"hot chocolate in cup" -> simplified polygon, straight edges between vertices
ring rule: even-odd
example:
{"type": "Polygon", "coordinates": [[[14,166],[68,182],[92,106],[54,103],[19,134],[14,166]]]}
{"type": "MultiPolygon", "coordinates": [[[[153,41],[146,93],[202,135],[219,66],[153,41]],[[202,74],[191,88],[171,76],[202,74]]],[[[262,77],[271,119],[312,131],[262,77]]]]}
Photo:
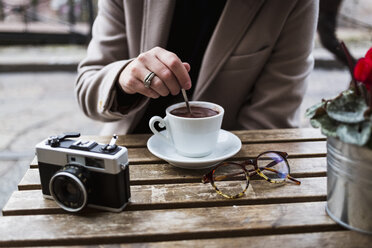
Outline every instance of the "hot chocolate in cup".
{"type": "Polygon", "coordinates": [[[216,146],[223,119],[224,109],[218,105],[210,102],[194,101],[189,102],[191,108],[192,114],[189,114],[184,102],[172,105],[166,109],[166,116],[163,118],[156,116],[152,117],[149,122],[149,126],[153,133],[175,148],[180,155],[188,157],[203,157],[212,153],[216,146]],[[160,132],[154,127],[157,122],[161,128],[165,127],[166,131],[164,132],[160,132]]]}

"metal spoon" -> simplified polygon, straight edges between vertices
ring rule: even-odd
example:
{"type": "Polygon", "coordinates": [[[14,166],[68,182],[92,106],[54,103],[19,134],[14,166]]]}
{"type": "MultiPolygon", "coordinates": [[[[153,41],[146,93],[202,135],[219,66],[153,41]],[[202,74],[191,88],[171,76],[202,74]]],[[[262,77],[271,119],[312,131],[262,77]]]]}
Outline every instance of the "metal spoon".
{"type": "Polygon", "coordinates": [[[183,96],[186,104],[186,106],[190,114],[191,116],[192,114],[191,109],[189,103],[187,95],[185,89],[181,89],[182,93],[183,96]]]}

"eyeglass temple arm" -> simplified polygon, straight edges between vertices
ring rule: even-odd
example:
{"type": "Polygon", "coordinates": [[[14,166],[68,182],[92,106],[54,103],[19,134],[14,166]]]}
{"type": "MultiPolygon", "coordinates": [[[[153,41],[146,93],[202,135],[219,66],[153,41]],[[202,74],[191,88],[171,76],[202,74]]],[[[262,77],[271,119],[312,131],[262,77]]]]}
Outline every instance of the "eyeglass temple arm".
{"type": "MultiPolygon", "coordinates": [[[[279,160],[281,161],[273,161],[269,163],[269,164],[264,167],[261,168],[263,168],[272,167],[279,163],[283,161],[284,160],[279,160]]],[[[283,158],[287,158],[288,156],[289,155],[285,152],[280,152],[276,151],[274,152],[280,154],[283,158]]],[[[250,160],[249,160],[245,162],[245,165],[253,164],[254,163],[250,160]]],[[[256,169],[252,169],[248,170],[248,172],[256,171],[254,170],[256,169]]]]}
{"type": "MultiPolygon", "coordinates": [[[[292,181],[296,183],[298,185],[302,184],[301,183],[300,181],[294,178],[288,174],[287,176],[286,174],[286,178],[287,178],[292,181]]],[[[272,168],[265,167],[261,169],[266,170],[268,170],[278,174],[280,173],[276,170],[272,168]]]]}
{"type": "MultiPolygon", "coordinates": [[[[262,168],[271,167],[272,167],[281,162],[283,161],[273,161],[271,162],[267,165],[264,167],[262,167],[262,168]]],[[[248,161],[244,163],[246,166],[252,164],[252,165],[254,164],[250,161],[248,161]]],[[[254,169],[249,169],[248,172],[252,172],[256,170],[254,169]]],[[[260,168],[261,169],[261,166],[260,168]]]]}

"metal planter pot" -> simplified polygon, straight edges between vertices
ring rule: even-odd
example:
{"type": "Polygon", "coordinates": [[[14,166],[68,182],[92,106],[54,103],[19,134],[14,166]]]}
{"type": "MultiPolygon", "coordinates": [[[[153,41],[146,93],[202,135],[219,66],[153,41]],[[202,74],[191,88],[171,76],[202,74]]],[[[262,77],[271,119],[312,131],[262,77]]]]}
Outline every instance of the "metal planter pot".
{"type": "Polygon", "coordinates": [[[329,137],[327,141],[327,205],[326,210],[329,216],[335,221],[346,228],[365,233],[372,234],[372,150],[366,148],[344,143],[337,139],[329,137]]]}

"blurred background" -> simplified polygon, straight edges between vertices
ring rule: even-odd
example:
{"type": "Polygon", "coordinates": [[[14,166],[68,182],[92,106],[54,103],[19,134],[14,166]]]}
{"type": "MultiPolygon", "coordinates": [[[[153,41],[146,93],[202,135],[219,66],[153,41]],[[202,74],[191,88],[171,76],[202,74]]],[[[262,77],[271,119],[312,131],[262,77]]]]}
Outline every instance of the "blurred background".
{"type": "MultiPolygon", "coordinates": [[[[34,145],[49,136],[68,131],[78,131],[85,135],[94,135],[99,133],[101,124],[84,117],[77,104],[73,93],[77,64],[85,56],[86,48],[91,36],[91,27],[97,12],[97,0],[0,0],[0,161],[0,210],[4,206],[13,191],[17,189],[17,185],[25,173],[34,155],[34,145]]],[[[321,100],[333,97],[348,87],[351,78],[344,58],[334,49],[336,40],[344,40],[354,59],[361,58],[372,45],[372,6],[369,0],[320,0],[321,12],[319,18],[318,32],[314,44],[315,67],[309,79],[309,87],[301,108],[301,127],[310,127],[308,120],[303,117],[306,109],[321,100]]]]}

